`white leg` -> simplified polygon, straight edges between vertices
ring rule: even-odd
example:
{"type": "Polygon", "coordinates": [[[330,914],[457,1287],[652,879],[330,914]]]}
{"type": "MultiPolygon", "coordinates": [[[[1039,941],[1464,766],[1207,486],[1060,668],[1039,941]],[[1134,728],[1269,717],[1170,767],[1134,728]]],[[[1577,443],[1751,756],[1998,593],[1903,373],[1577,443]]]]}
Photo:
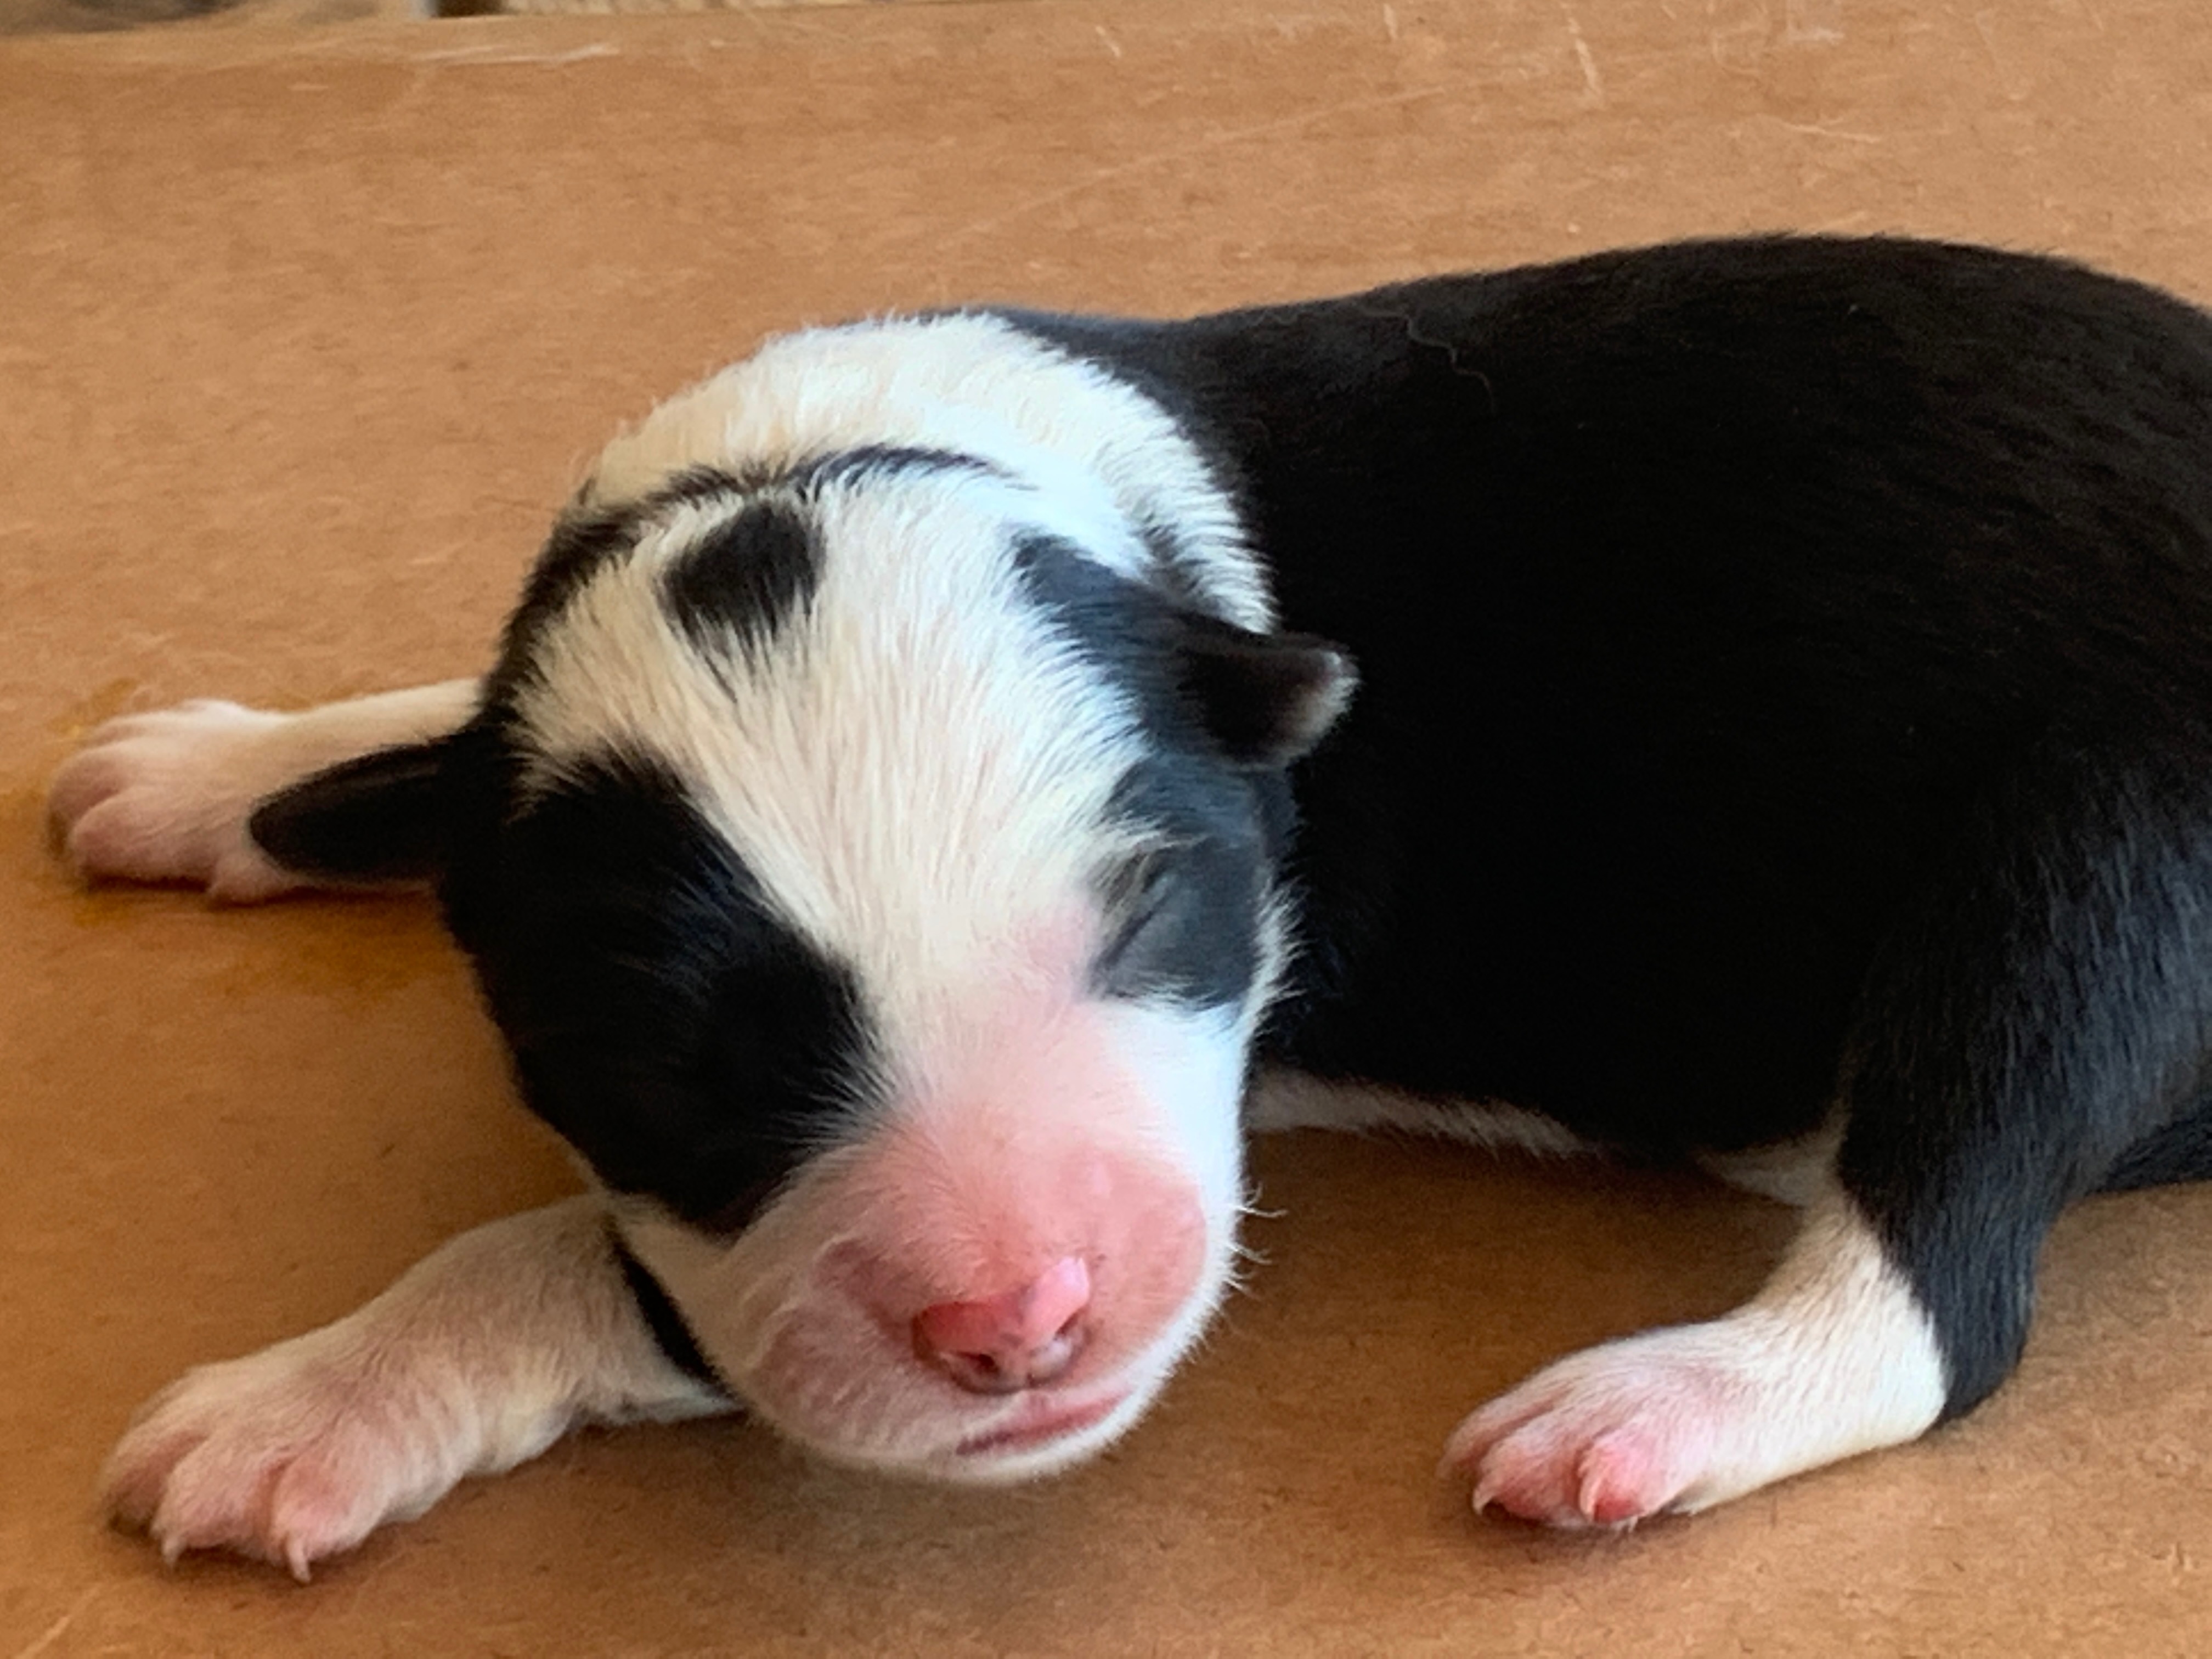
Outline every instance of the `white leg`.
{"type": "Polygon", "coordinates": [[[1371,1084],[1328,1081],[1294,1071],[1270,1067],[1260,1073],[1243,1104],[1243,1122],[1250,1133],[1272,1133],[1306,1128],[1357,1133],[1383,1130],[1458,1141],[1500,1151],[1520,1151],[1547,1157],[1588,1154],[1599,1150],[1559,1123],[1540,1114],[1499,1103],[1462,1100],[1441,1101],[1371,1084]]]}
{"type": "Polygon", "coordinates": [[[1659,1513],[1697,1511],[1802,1471],[1917,1437],[1934,1423],[1946,1401],[1943,1362],[1930,1323],[1856,1207],[1831,1185],[1768,1285],[1745,1307],[1711,1322],[1650,1332],[1572,1355],[1478,1411],[1451,1437],[1445,1466],[1474,1479],[1474,1504],[1559,1526],[1626,1525],[1659,1513]]]}
{"type": "Polygon", "coordinates": [[[665,1357],[639,1311],[610,1243],[601,1201],[583,1196],[475,1229],[435,1251],[362,1310],[319,1330],[241,1358],[195,1368],[143,1407],[111,1458],[102,1480],[106,1504],[118,1521],[148,1530],[172,1561],[188,1548],[228,1548],[284,1565],[304,1581],[313,1561],[352,1547],[380,1523],[418,1516],[465,1475],[501,1471],[540,1453],[574,1424],[699,1416],[732,1408],[726,1399],[685,1375],[665,1357]]]}
{"type": "Polygon", "coordinates": [[[474,712],[478,683],[456,680],[281,714],[209,699],[107,721],[57,773],[49,796],[50,818],[72,865],[87,878],[187,882],[204,886],[210,896],[235,903],[256,902],[313,884],[313,879],[276,865],[250,838],[247,822],[258,802],[331,766],[378,750],[428,740],[458,729],[474,712]]]}

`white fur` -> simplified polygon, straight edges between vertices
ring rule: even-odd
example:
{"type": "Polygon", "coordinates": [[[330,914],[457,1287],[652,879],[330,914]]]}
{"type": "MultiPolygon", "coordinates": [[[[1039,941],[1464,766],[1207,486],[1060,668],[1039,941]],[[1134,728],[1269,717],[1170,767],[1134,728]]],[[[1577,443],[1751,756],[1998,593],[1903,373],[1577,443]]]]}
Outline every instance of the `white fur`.
{"type": "Polygon", "coordinates": [[[1833,1188],[1835,1160],[1844,1135],[1844,1117],[1838,1112],[1820,1127],[1802,1137],[1735,1152],[1702,1154],[1697,1161],[1703,1169],[1727,1183],[1798,1209],[1810,1208],[1833,1188]]]}
{"type": "Polygon", "coordinates": [[[276,866],[250,838],[247,822],[258,802],[329,766],[384,748],[434,738],[460,726],[475,707],[477,682],[457,680],[283,714],[209,699],[113,720],[99,727],[57,774],[49,795],[49,815],[75,868],[87,878],[191,882],[220,901],[252,903],[313,884],[312,879],[276,866]]]}
{"type": "MultiPolygon", "coordinates": [[[[582,494],[587,505],[637,501],[684,469],[751,462],[779,465],[860,446],[890,444],[939,448],[991,461],[1039,493],[1096,520],[1172,526],[1190,554],[1201,591],[1224,618],[1262,631],[1273,623],[1273,602],[1229,498],[1188,437],[1163,409],[1128,385],[988,314],[953,314],[799,331],[769,341],[752,356],[665,401],[604,450],[582,494]]],[[[1120,538],[1088,544],[1127,574],[1139,575],[1149,557],[1124,530],[1120,538]]]]}
{"type": "Polygon", "coordinates": [[[416,1516],[465,1475],[499,1472],[538,1455],[575,1423],[680,1419],[727,1410],[728,1403],[679,1372],[659,1352],[612,1256],[599,1203],[584,1196],[482,1226],[450,1241],[353,1315],[246,1358],[195,1368],[146,1405],[111,1457],[102,1480],[105,1502],[119,1520],[148,1528],[171,1561],[187,1550],[223,1547],[285,1566],[304,1582],[313,1562],[352,1547],[380,1523],[416,1516]]]}
{"type": "Polygon", "coordinates": [[[1473,1475],[1477,1510],[1492,1504],[1526,1518],[1565,1526],[1629,1524],[1657,1513],[1696,1511],[1803,1471],[1917,1437],[1935,1423],[1945,1402],[1944,1368],[1930,1322],[1865,1219],[1833,1187],[1814,1206],[1787,1256],[1758,1297],[1717,1321],[1636,1334],[1565,1358],[1475,1413],[1452,1437],[1446,1463],[1473,1475]]]}
{"type": "Polygon", "coordinates": [[[1342,1132],[1388,1131],[1462,1141],[1490,1149],[1560,1156],[1592,1153],[1599,1150],[1554,1120],[1502,1103],[1437,1101],[1370,1084],[1334,1083],[1295,1072],[1272,1070],[1259,1079],[1245,1105],[1245,1126],[1254,1133],[1270,1133],[1309,1127],[1342,1132]]]}

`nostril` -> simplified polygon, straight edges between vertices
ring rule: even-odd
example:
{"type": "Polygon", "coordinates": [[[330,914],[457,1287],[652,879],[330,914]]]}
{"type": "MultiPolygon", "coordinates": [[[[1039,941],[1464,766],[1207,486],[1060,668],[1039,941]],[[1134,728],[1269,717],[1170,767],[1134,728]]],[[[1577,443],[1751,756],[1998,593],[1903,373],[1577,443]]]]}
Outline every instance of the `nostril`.
{"type": "Polygon", "coordinates": [[[955,1352],[934,1356],[939,1367],[963,1387],[975,1393],[993,1394],[1017,1392],[1025,1385],[1023,1381],[1010,1375],[996,1358],[988,1353],[955,1352]]]}
{"type": "Polygon", "coordinates": [[[918,1344],[920,1355],[963,1388],[978,1394],[1006,1394],[1048,1383],[1066,1373],[1080,1354],[1086,1335],[1079,1318],[1073,1320],[1044,1340],[1022,1352],[1008,1353],[932,1350],[918,1344]]]}
{"type": "Polygon", "coordinates": [[[914,1316],[913,1333],[916,1354],[965,1389],[980,1393],[1007,1393],[1051,1382],[1070,1369],[1085,1345],[1091,1287],[1088,1269],[1079,1258],[1071,1256],[1058,1261],[1027,1285],[996,1296],[935,1304],[914,1316]]]}

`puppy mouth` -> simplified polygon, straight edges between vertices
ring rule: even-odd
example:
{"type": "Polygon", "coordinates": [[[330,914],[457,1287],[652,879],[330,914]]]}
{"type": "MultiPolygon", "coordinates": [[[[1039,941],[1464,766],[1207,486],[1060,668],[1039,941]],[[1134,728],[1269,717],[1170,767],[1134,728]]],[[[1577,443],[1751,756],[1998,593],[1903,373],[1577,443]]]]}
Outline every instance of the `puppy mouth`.
{"type": "Polygon", "coordinates": [[[1028,1403],[1012,1417],[959,1442],[952,1449],[957,1457],[988,1457],[1034,1450],[1102,1423],[1122,1405],[1127,1395],[1118,1392],[1089,1402],[1072,1405],[1044,1399],[1028,1403]]]}

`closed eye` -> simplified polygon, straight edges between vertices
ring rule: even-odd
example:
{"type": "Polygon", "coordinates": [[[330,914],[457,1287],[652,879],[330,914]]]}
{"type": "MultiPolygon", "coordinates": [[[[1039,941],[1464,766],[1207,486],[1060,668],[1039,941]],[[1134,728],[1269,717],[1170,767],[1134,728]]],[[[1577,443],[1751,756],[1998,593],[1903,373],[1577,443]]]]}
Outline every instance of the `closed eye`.
{"type": "Polygon", "coordinates": [[[1249,981],[1255,948],[1255,874],[1208,837],[1158,844],[1115,866],[1103,884],[1103,943],[1090,975],[1094,988],[1109,996],[1148,1000],[1161,997],[1200,1005],[1234,1002],[1249,981]]]}
{"type": "Polygon", "coordinates": [[[1125,956],[1146,927],[1163,914],[1171,893],[1171,872],[1164,848],[1152,848],[1120,860],[1109,869],[1098,883],[1105,943],[1098,959],[1098,972],[1107,974],[1125,956]]]}

